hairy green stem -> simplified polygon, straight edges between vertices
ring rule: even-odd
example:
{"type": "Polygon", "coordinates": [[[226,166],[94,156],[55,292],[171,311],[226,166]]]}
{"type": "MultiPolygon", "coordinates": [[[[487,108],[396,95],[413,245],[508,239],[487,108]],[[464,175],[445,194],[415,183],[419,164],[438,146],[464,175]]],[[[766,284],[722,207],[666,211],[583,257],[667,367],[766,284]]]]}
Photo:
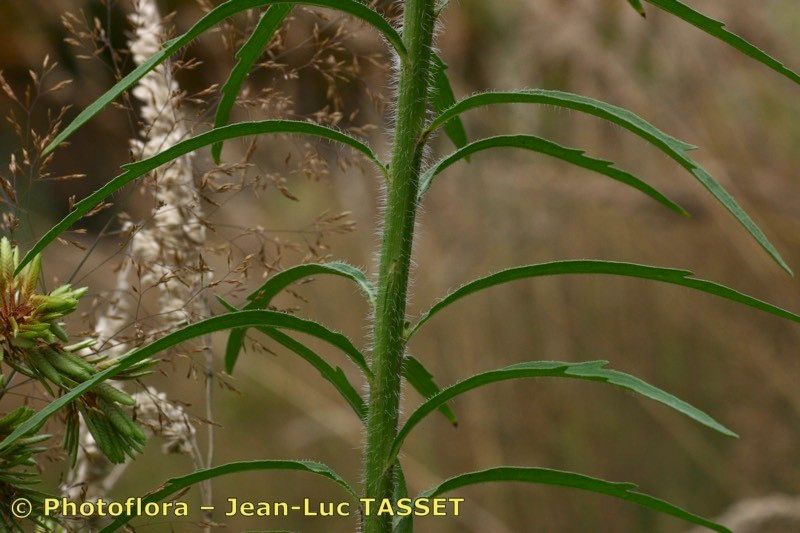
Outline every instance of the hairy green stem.
{"type": "MultiPolygon", "coordinates": [[[[435,20],[434,8],[435,0],[407,0],[405,4],[403,40],[408,52],[400,65],[396,122],[382,238],[378,290],[374,328],[373,373],[368,408],[364,469],[365,497],[379,500],[392,497],[393,464],[389,459],[390,450],[397,432],[402,366],[405,345],[404,332],[408,282],[423,146],[422,140],[426,111],[432,43],[435,20]]],[[[375,516],[374,507],[365,518],[363,530],[367,533],[385,533],[391,531],[391,516],[375,516]]]]}

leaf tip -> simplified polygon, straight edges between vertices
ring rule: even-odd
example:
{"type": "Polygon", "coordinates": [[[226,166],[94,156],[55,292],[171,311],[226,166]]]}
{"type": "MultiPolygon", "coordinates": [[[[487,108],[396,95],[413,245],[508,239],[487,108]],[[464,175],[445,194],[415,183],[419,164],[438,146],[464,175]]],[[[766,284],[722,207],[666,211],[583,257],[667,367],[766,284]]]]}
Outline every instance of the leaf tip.
{"type": "Polygon", "coordinates": [[[729,437],[736,439],[740,439],[740,435],[725,426],[721,425],[722,424],[717,424],[717,425],[714,429],[726,436],[729,437]]]}
{"type": "Polygon", "coordinates": [[[767,248],[765,245],[765,247],[770,256],[772,257],[782,270],[784,270],[789,276],[794,277],[794,273],[791,267],[786,262],[777,250],[772,247],[767,248]]]}
{"type": "Polygon", "coordinates": [[[54,141],[47,145],[42,152],[42,156],[46,156],[53,152],[55,149],[57,145],[56,140],[54,140],[54,141]]]}
{"type": "Polygon", "coordinates": [[[222,143],[217,143],[212,146],[211,152],[213,161],[216,165],[220,165],[221,161],[222,143]]]}

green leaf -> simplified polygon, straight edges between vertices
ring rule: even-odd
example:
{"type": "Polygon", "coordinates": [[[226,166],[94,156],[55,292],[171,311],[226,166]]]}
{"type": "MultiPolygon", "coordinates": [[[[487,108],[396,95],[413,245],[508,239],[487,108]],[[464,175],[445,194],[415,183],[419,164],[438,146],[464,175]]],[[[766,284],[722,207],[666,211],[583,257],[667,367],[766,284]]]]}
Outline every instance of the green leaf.
{"type": "Polygon", "coordinates": [[[261,310],[245,310],[214,317],[186,326],[135,350],[120,358],[118,363],[94,375],[44,407],[34,416],[19,426],[0,443],[0,450],[5,449],[21,436],[34,428],[38,428],[52,415],[92,387],[114,377],[127,369],[143,360],[188,340],[215,332],[234,328],[266,326],[292,330],[319,338],[341,349],[363,369],[371,377],[371,372],[359,352],[345,336],[331,331],[314,322],[283,313],[261,310]]]}
{"type": "MultiPolygon", "coordinates": [[[[272,299],[287,286],[303,278],[317,274],[330,274],[347,277],[357,283],[374,306],[375,293],[374,288],[362,271],[345,263],[312,263],[289,268],[273,276],[257,290],[248,296],[249,303],[243,309],[254,309],[267,307],[272,299]]],[[[321,358],[307,347],[288,336],[279,332],[275,335],[272,328],[257,328],[263,333],[283,345],[308,361],[329,381],[334,385],[356,411],[361,419],[365,416],[364,402],[338,367],[335,371],[321,358]]],[[[408,356],[403,366],[403,374],[408,381],[425,399],[440,391],[430,372],[414,357],[408,356]]],[[[225,371],[231,374],[241,351],[246,329],[231,330],[225,354],[225,371]]],[[[458,424],[454,412],[445,404],[438,410],[454,425],[458,424]]],[[[230,311],[236,311],[235,307],[221,297],[217,299],[230,311]]]]}
{"type": "Polygon", "coordinates": [[[366,407],[364,401],[356,390],[350,383],[340,367],[333,368],[323,359],[309,348],[282,332],[274,328],[258,327],[258,331],[266,335],[303,358],[318,370],[322,376],[334,386],[351,406],[359,418],[363,420],[366,415],[366,407]]]}
{"type": "MultiPolygon", "coordinates": [[[[323,377],[332,383],[354,409],[362,421],[366,413],[366,408],[362,399],[349,382],[341,369],[337,367],[335,370],[326,362],[309,348],[288,336],[272,328],[259,327],[258,330],[302,357],[320,371],[323,377]]],[[[419,361],[409,356],[406,360],[403,369],[403,374],[406,379],[424,398],[428,398],[440,391],[432,376],[419,361]]],[[[226,354],[226,368],[228,373],[232,373],[232,368],[238,358],[246,329],[236,329],[231,332],[228,343],[226,354]]],[[[449,406],[443,405],[438,409],[453,425],[457,425],[457,419],[449,406]]],[[[218,299],[231,311],[237,309],[223,299],[218,299]]]]}
{"type": "MultiPolygon", "coordinates": [[[[327,466],[318,462],[302,460],[260,460],[235,462],[209,468],[198,470],[187,475],[169,479],[164,485],[142,497],[142,504],[161,501],[169,496],[176,494],[200,482],[235,473],[267,470],[296,471],[311,473],[328,479],[345,489],[350,496],[357,500],[358,496],[349,484],[339,475],[327,466]]],[[[117,530],[135,517],[122,515],[118,517],[110,524],[100,531],[102,533],[109,533],[117,530]]]]}
{"type": "Polygon", "coordinates": [[[434,118],[425,131],[435,131],[453,118],[475,108],[503,104],[544,104],[571,109],[593,115],[618,125],[651,142],[657,141],[679,148],[683,151],[692,150],[696,147],[666,134],[634,113],[623,108],[587,97],[567,92],[542,89],[531,89],[515,91],[494,91],[479,93],[461,100],[434,118]]]}
{"type": "MultiPolygon", "coordinates": [[[[288,336],[271,328],[259,327],[259,331],[280,343],[305,359],[319,370],[323,377],[334,385],[362,419],[366,413],[363,401],[338,366],[335,370],[309,348],[288,336]]],[[[344,272],[354,268],[344,264],[331,263],[326,265],[301,265],[284,271],[269,279],[261,289],[250,295],[251,302],[244,309],[252,309],[257,300],[260,305],[267,306],[272,297],[294,280],[299,279],[298,273],[305,272],[307,276],[316,273],[338,274],[340,267],[348,267],[344,272]],[[334,265],[333,269],[306,269],[302,267],[322,267],[334,265]],[[283,281],[269,283],[280,276],[283,281]]],[[[432,376],[418,360],[409,356],[403,366],[403,374],[407,380],[423,397],[428,398],[440,391],[432,376]]],[[[239,355],[246,330],[246,328],[231,330],[226,351],[226,372],[231,373],[239,355]]],[[[443,405],[438,409],[453,425],[457,425],[457,419],[449,406],[443,405]]],[[[230,311],[237,311],[235,307],[219,296],[218,298],[222,305],[230,311]]],[[[364,288],[372,290],[366,279],[356,275],[354,280],[365,282],[364,288]]]]}
{"type": "Polygon", "coordinates": [[[420,198],[425,194],[435,177],[447,168],[458,161],[474,153],[493,148],[519,148],[533,151],[554,157],[581,167],[604,175],[628,185],[644,193],[669,208],[681,214],[686,215],[686,211],[678,205],[649,185],[633,175],[615,167],[612,162],[593,158],[588,156],[581,150],[565,147],[542,138],[530,135],[506,135],[492,137],[475,141],[465,146],[431,166],[422,176],[419,194],[420,198]]]}
{"type": "MultiPolygon", "coordinates": [[[[245,79],[283,21],[293,8],[292,4],[279,4],[268,7],[262,15],[257,25],[248,39],[237,52],[236,57],[237,61],[221,90],[221,98],[216,110],[214,127],[218,128],[228,124],[231,111],[245,79]]],[[[222,142],[212,145],[212,156],[217,164],[221,163],[222,142]]]]}
{"type": "MultiPolygon", "coordinates": [[[[408,491],[404,474],[399,459],[395,463],[394,498],[395,501],[409,497],[408,491]]],[[[413,533],[413,516],[410,514],[403,517],[398,516],[393,520],[392,533],[413,533]]]]}
{"type": "Polygon", "coordinates": [[[240,353],[248,330],[239,328],[230,331],[226,345],[225,358],[225,373],[232,374],[240,353]]]}
{"type": "Polygon", "coordinates": [[[646,13],[643,6],[641,2],[641,0],[628,0],[628,3],[632,6],[634,10],[638,13],[644,18],[646,17],[646,13]]]}
{"type": "MultiPolygon", "coordinates": [[[[288,335],[274,328],[268,327],[257,327],[258,330],[305,360],[318,370],[321,376],[334,386],[337,390],[353,409],[357,416],[363,420],[366,415],[366,407],[364,401],[356,390],[350,383],[343,371],[338,367],[334,368],[312,350],[288,335]]],[[[220,302],[231,312],[239,311],[235,307],[220,297],[220,302]]]]}
{"type": "Polygon", "coordinates": [[[247,298],[249,302],[245,309],[262,308],[268,305],[274,297],[288,286],[300,280],[311,276],[323,274],[345,277],[357,284],[367,298],[371,306],[375,306],[376,290],[363,271],[356,267],[342,262],[333,262],[329,263],[313,263],[297,265],[286,269],[272,276],[258,289],[252,292],[247,298]]]}
{"type": "MultiPolygon", "coordinates": [[[[408,382],[427,400],[440,392],[439,388],[435,382],[432,375],[422,364],[422,363],[412,356],[406,355],[403,366],[403,373],[408,382]]],[[[450,422],[454,426],[458,426],[458,421],[456,416],[452,410],[447,404],[442,404],[438,409],[450,422]]]]}
{"type": "MultiPolygon", "coordinates": [[[[313,336],[337,348],[347,355],[366,376],[370,381],[372,378],[372,372],[363,355],[346,336],[340,333],[333,331],[318,323],[307,319],[302,319],[283,313],[272,311],[268,312],[284,316],[290,316],[303,323],[303,330],[296,327],[276,326],[281,328],[292,329],[313,336]]],[[[227,309],[234,309],[236,308],[220,297],[217,298],[227,309]]],[[[255,312],[258,310],[251,310],[245,309],[237,313],[255,312]]],[[[244,331],[249,325],[246,324],[238,329],[244,331]]]]}
{"type": "Polygon", "coordinates": [[[796,83],[800,84],[800,76],[777,60],[741,37],[725,29],[724,23],[708,17],[677,0],[645,0],[649,3],[663,10],[676,16],[736,49],[796,83]]]}
{"type": "Polygon", "coordinates": [[[444,308],[467,295],[501,284],[523,279],[543,276],[581,274],[601,274],[641,278],[678,285],[704,292],[726,299],[796,322],[800,322],[800,316],[789,311],[752,297],[717,283],[692,277],[692,271],[665,268],[622,262],[591,260],[568,260],[523,266],[509,269],[475,280],[463,286],[440,300],[420,318],[416,325],[408,332],[407,337],[411,337],[419,327],[444,308]]]}
{"type": "Polygon", "coordinates": [[[44,150],[44,155],[48,154],[78,129],[150,71],[196,39],[202,34],[224,20],[248,9],[279,4],[316,6],[341,11],[367,22],[379,31],[395,49],[401,57],[405,57],[406,51],[400,35],[381,15],[357,0],[307,0],[303,1],[281,0],[229,0],[209,12],[185,33],[164,43],[164,47],[127,75],[77,116],[44,150]]]}
{"type": "MultiPolygon", "coordinates": [[[[433,55],[432,73],[431,99],[435,112],[440,113],[447,109],[456,103],[453,91],[446,72],[447,66],[438,55],[433,55]]],[[[455,117],[443,126],[446,134],[457,148],[461,148],[467,144],[468,140],[465,128],[459,117],[455,117]]]]}
{"type": "Polygon", "coordinates": [[[761,230],[721,185],[689,156],[688,152],[694,147],[666,134],[628,110],[587,97],[559,91],[538,89],[509,92],[489,92],[479,94],[463,99],[435,118],[427,128],[428,134],[441,127],[454,117],[474,108],[500,104],[522,103],[554,105],[587,113],[609,121],[628,130],[651,143],[686,169],[732,214],[783,269],[791,274],[791,270],[780,255],[761,230]]]}
{"type": "Polygon", "coordinates": [[[442,494],[470,485],[493,482],[519,482],[541,484],[572,488],[603,494],[631,502],[646,508],[673,516],[682,520],[724,533],[732,533],[726,527],[696,515],[660,499],[637,491],[637,485],[630,483],[611,482],[575,473],[544,468],[503,466],[459,475],[445,481],[439,485],[420,494],[420,497],[434,498],[442,494]]]}
{"type": "Polygon", "coordinates": [[[313,136],[342,144],[360,152],[373,162],[380,169],[384,169],[383,165],[370,147],[360,140],[339,130],[311,122],[294,120],[276,119],[237,123],[210,130],[176,144],[149,158],[123,165],[122,168],[129,172],[143,174],[152,170],[181,156],[219,141],[248,136],[270,134],[295,134],[313,136]]]}
{"type": "MultiPolygon", "coordinates": [[[[307,277],[320,274],[341,276],[349,279],[356,283],[367,297],[372,308],[375,304],[375,289],[364,273],[356,267],[340,262],[331,263],[315,263],[299,265],[286,269],[269,278],[262,286],[247,297],[249,301],[243,309],[260,309],[267,308],[274,297],[289,285],[307,277]]],[[[230,332],[226,348],[225,365],[227,373],[232,373],[239,355],[247,330],[234,330],[230,332]]],[[[228,306],[227,302],[222,301],[224,305],[228,306]]]]}
{"type": "Polygon", "coordinates": [[[237,123],[203,133],[178,143],[149,158],[121,166],[124,172],[111,180],[102,187],[76,204],[71,212],[47,232],[21,260],[15,273],[18,273],[51,242],[109,196],[113,194],[129,183],[141,177],[162,165],[190,152],[222,140],[254,135],[271,134],[303,134],[322,138],[343,144],[362,152],[380,168],[384,168],[370,147],[353,137],[328,127],[308,122],[289,120],[267,120],[263,121],[237,123]]]}
{"type": "Polygon", "coordinates": [[[389,458],[390,462],[396,458],[405,439],[410,432],[419,422],[445,402],[474,389],[496,382],[526,378],[555,377],[603,382],[626,389],[661,403],[714,430],[726,435],[736,437],[737,435],[705,413],[676,397],[637,378],[628,374],[605,368],[607,361],[594,361],[579,363],[573,363],[557,361],[534,361],[511,365],[500,369],[484,372],[443,389],[440,393],[430,398],[416,409],[409,417],[396,436],[389,458]]]}

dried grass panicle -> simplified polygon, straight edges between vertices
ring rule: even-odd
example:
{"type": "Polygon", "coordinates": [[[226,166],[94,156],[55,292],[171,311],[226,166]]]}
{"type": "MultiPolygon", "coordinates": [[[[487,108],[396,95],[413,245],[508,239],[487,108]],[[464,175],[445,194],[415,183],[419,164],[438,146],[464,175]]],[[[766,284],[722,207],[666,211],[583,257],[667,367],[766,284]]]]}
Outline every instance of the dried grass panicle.
{"type": "Polygon", "coordinates": [[[165,393],[158,391],[152,387],[148,387],[146,391],[138,392],[133,396],[137,403],[136,411],[137,420],[162,440],[162,452],[166,454],[183,454],[192,456],[197,454],[196,430],[188,415],[181,406],[168,401],[165,393]]]}
{"type": "MultiPolygon", "coordinates": [[[[135,319],[133,303],[124,296],[135,270],[144,286],[158,287],[161,327],[168,331],[195,318],[209,315],[206,300],[196,297],[211,277],[211,272],[204,264],[199,251],[205,243],[205,227],[201,221],[201,203],[195,184],[195,176],[190,154],[153,173],[157,206],[149,226],[138,230],[127,223],[125,229],[133,232],[128,256],[117,273],[116,296],[96,323],[96,336],[112,355],[121,355],[129,348],[126,342],[111,342],[135,319]]],[[[179,142],[188,135],[179,103],[181,94],[168,65],[161,65],[145,76],[133,90],[133,94],[141,103],[141,138],[130,141],[136,158],[149,157],[179,142]]],[[[138,393],[133,396],[138,414],[152,432],[166,439],[165,450],[189,455],[202,464],[196,441],[196,432],[180,408],[170,405],[163,393],[148,389],[148,393],[138,393]]],[[[91,435],[83,430],[81,436],[82,451],[77,465],[65,486],[66,492],[74,497],[97,499],[109,490],[118,476],[103,454],[99,454],[91,435]]],[[[130,45],[134,60],[138,65],[159,50],[164,39],[164,32],[156,3],[151,0],[136,0],[131,18],[134,30],[130,45]]]]}
{"type": "Polygon", "coordinates": [[[9,105],[5,110],[3,121],[13,134],[18,148],[9,155],[7,171],[0,172],[0,207],[3,211],[0,220],[0,228],[6,236],[12,237],[22,224],[21,220],[30,214],[30,190],[40,182],[49,181],[65,181],[83,178],[84,174],[57,174],[52,171],[53,154],[43,155],[44,148],[52,141],[59,131],[69,106],[61,105],[56,109],[42,110],[42,100],[58,96],[71,85],[72,80],[64,78],[58,64],[46,55],[39,67],[28,71],[28,79],[23,88],[14,89],[0,70],[0,92],[9,105]]]}
{"type": "MultiPolygon", "coordinates": [[[[206,228],[202,221],[201,200],[196,186],[192,154],[187,154],[168,165],[155,171],[152,176],[155,186],[155,195],[158,206],[153,214],[152,227],[136,232],[130,245],[133,258],[143,267],[142,283],[146,286],[159,286],[159,311],[169,324],[175,326],[188,321],[193,317],[209,315],[207,305],[202,299],[193,297],[211,278],[211,273],[205,268],[199,252],[206,240],[206,228]]],[[[142,79],[134,89],[132,94],[142,103],[140,114],[142,119],[141,138],[130,141],[136,159],[147,158],[183,140],[189,134],[180,106],[181,93],[167,63],[156,68],[142,79]]],[[[140,64],[160,49],[164,38],[161,20],[156,3],[150,0],[137,0],[131,19],[135,32],[130,44],[135,64],[140,64]]]]}

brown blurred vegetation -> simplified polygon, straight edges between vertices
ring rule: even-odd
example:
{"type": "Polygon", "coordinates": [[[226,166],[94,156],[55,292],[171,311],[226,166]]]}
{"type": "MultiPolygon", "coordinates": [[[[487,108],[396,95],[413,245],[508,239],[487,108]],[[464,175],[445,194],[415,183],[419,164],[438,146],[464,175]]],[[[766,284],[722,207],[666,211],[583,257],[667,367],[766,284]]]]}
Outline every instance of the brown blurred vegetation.
{"type": "MultiPolygon", "coordinates": [[[[502,464],[536,465],[578,471],[613,480],[638,482],[645,491],[711,517],[741,498],[777,493],[797,494],[799,486],[800,399],[797,326],[730,303],[670,286],[606,277],[564,278],[520,282],[473,296],[430,322],[409,348],[445,384],[483,370],[532,359],[609,360],[615,368],[633,373],[705,410],[742,435],[739,440],[724,439],[659,406],[605,387],[543,380],[497,385],[465,396],[454,404],[461,422],[456,430],[432,416],[409,438],[404,460],[412,493],[459,472],[502,464]]],[[[448,7],[438,41],[458,96],[489,88],[544,87],[582,93],[632,109],[666,131],[701,148],[695,155],[752,215],[794,268],[800,268],[800,119],[800,100],[795,86],[698,31],[652,8],[645,22],[622,0],[554,0],[494,2],[459,0],[448,7]]],[[[448,170],[429,192],[419,224],[411,313],[420,312],[451,287],[505,267],[568,258],[614,259],[684,268],[783,306],[798,310],[798,282],[784,274],[697,182],[657,151],[625,132],[578,114],[531,106],[495,108],[464,115],[471,138],[510,132],[533,132],[614,161],[648,180],[692,212],[682,219],[629,188],[530,153],[489,151],[448,170]]],[[[231,381],[238,390],[217,395],[217,462],[261,458],[312,458],[358,480],[360,424],[311,369],[277,348],[275,354],[248,351],[231,381]]],[[[284,173],[296,203],[270,187],[261,196],[234,196],[211,216],[215,223],[276,229],[272,236],[305,246],[297,229],[307,227],[321,211],[351,211],[356,231],[329,237],[330,254],[373,271],[380,192],[377,177],[353,168],[338,170],[335,151],[320,147],[330,162],[330,176],[318,181],[287,172],[286,155],[303,156],[303,141],[261,141],[256,158],[266,172],[284,173]]],[[[464,490],[465,512],[457,521],[419,520],[420,531],[682,531],[682,524],[604,497],[557,489],[494,484],[464,490]]],[[[76,82],[52,104],[82,108],[114,81],[110,71],[74,59],[58,19],[65,10],[104,13],[101,3],[78,0],[13,0],[0,4],[0,66],[11,83],[23,84],[27,71],[49,53],[76,82]]],[[[131,129],[123,112],[111,109],[82,129],[55,162],[61,173],[86,172],[86,180],[39,185],[34,193],[36,218],[29,241],[65,212],[69,195],[81,197],[112,176],[127,159],[131,129]]],[[[797,46],[800,8],[791,0],[690,2],[793,66],[800,67],[797,46]]],[[[320,279],[277,302],[339,329],[366,345],[364,322],[367,310],[355,290],[336,280],[320,279]]],[[[246,474],[216,482],[216,498],[286,499],[339,497],[332,486],[298,475],[246,474]]],[[[139,494],[191,466],[182,460],[168,460],[154,447],[125,474],[116,494],[139,494]]],[[[181,77],[185,88],[193,90],[224,81],[234,54],[211,35],[188,51],[204,64],[181,77]]],[[[94,293],[111,288],[118,241],[106,237],[80,272],[94,293]]],[[[325,107],[325,83],[311,74],[299,80],[278,80],[300,116],[325,107]]],[[[200,416],[199,386],[184,378],[189,363],[178,358],[156,382],[200,416]]],[[[243,519],[228,522],[230,528],[283,528],[306,531],[349,531],[351,522],[289,518],[264,524],[243,519]]],[[[346,88],[344,109],[362,111],[354,123],[385,125],[362,87],[355,83],[346,88]]],[[[66,277],[82,255],[81,250],[55,245],[49,255],[50,274],[66,277]]],[[[347,45],[366,53],[382,51],[379,38],[355,24],[347,45]]],[[[164,2],[165,11],[177,9],[174,26],[184,29],[200,15],[195,2],[164,2]]],[[[124,48],[126,2],[116,2],[110,36],[124,48]]],[[[370,91],[391,95],[380,69],[366,67],[363,78],[370,91]]],[[[142,215],[152,207],[134,194],[126,210],[142,215]]],[[[5,126],[0,131],[0,154],[5,158],[14,143],[5,126]]],[[[85,223],[90,233],[74,237],[88,245],[105,219],[85,223]]],[[[300,43],[311,22],[294,24],[290,38],[300,43]]],[[[302,250],[279,258],[282,267],[302,259],[302,250]]],[[[61,473],[62,463],[45,466],[51,482],[61,473]]],[[[320,346],[321,353],[346,368],[344,358],[320,346]]],[[[404,401],[407,413],[420,399],[410,390],[404,401]]],[[[375,133],[370,140],[384,151],[386,135],[375,133]]],[[[155,524],[141,531],[166,531],[168,526],[155,524]]],[[[255,76],[249,86],[276,81],[255,76]]],[[[446,139],[437,140],[443,154],[451,149],[446,139]]],[[[230,143],[231,156],[246,145],[230,143]]],[[[239,118],[260,116],[251,109],[239,118]]],[[[216,258],[219,276],[225,259],[216,258]]]]}

